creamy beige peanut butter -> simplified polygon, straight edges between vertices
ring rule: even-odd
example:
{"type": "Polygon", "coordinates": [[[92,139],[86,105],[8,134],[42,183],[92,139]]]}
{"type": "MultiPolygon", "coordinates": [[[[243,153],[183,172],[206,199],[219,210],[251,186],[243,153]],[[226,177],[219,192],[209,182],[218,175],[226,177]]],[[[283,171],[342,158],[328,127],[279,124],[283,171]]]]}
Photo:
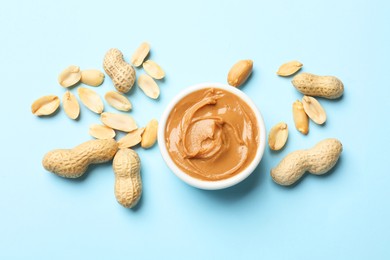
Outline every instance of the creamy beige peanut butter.
{"type": "Polygon", "coordinates": [[[165,140],[167,149],[171,158],[178,167],[191,176],[203,180],[214,181],[226,179],[239,173],[247,167],[255,157],[259,143],[259,132],[258,123],[252,110],[243,100],[232,93],[218,88],[208,88],[191,93],[178,102],[172,110],[168,118],[165,131],[165,140]]]}

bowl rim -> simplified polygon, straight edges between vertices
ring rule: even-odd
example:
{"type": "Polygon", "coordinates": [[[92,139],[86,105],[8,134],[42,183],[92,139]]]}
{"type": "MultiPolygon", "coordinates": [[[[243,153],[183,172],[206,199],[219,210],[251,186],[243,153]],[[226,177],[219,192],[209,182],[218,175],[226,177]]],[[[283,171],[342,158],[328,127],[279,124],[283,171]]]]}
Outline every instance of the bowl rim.
{"type": "Polygon", "coordinates": [[[187,87],[173,97],[161,115],[158,130],[158,145],[162,156],[169,169],[180,179],[191,186],[201,189],[208,190],[216,190],[230,187],[239,183],[248,177],[255,169],[259,164],[264,154],[266,137],[266,130],[264,120],[261,113],[249,96],[239,89],[222,83],[205,82],[187,87]],[[196,91],[207,88],[218,88],[229,92],[236,95],[248,104],[248,105],[254,112],[260,132],[259,137],[259,145],[255,156],[250,164],[241,172],[229,178],[221,180],[215,181],[200,180],[189,175],[179,168],[174,162],[170,156],[165,143],[165,131],[167,120],[172,110],[176,104],[186,96],[196,91]]]}

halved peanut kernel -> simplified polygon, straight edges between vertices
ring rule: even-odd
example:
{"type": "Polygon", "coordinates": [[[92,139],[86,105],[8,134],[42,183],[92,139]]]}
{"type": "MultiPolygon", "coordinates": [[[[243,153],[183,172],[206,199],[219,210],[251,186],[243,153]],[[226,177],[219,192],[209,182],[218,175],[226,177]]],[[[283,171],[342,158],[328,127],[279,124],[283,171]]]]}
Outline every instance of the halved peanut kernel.
{"type": "Polygon", "coordinates": [[[161,79],[165,77],[165,73],[161,67],[155,62],[151,60],[148,60],[143,63],[143,67],[146,73],[152,77],[156,79],[161,79]]]}
{"type": "Polygon", "coordinates": [[[31,110],[34,115],[39,116],[51,115],[53,113],[57,110],[60,104],[60,100],[58,96],[52,95],[47,95],[35,100],[31,106],[31,110]]]}
{"type": "Polygon", "coordinates": [[[253,68],[253,61],[251,60],[240,60],[232,66],[228,73],[227,80],[228,84],[235,87],[239,87],[240,86],[247,80],[251,73],[253,68]]]}
{"type": "Polygon", "coordinates": [[[128,99],[128,98],[121,94],[115,91],[108,91],[105,95],[105,99],[109,105],[110,105],[118,110],[123,111],[128,111],[133,107],[128,99]]]}
{"type": "Polygon", "coordinates": [[[144,127],[140,128],[139,128],[130,132],[119,140],[118,141],[118,147],[121,148],[130,148],[140,143],[142,139],[141,137],[145,129],[144,127]]]}
{"type": "Polygon", "coordinates": [[[131,116],[123,114],[119,114],[113,113],[105,112],[101,114],[101,120],[103,124],[111,128],[125,132],[130,132],[138,128],[136,123],[134,119],[131,116]]]}
{"type": "Polygon", "coordinates": [[[153,79],[153,78],[148,75],[144,74],[143,74],[139,76],[137,83],[138,85],[145,94],[149,97],[153,99],[157,99],[158,98],[160,94],[160,90],[158,85],[157,84],[153,79]]]}
{"type": "Polygon", "coordinates": [[[104,108],[103,102],[99,95],[94,91],[90,89],[82,87],[80,87],[77,89],[79,97],[82,103],[89,109],[94,112],[98,114],[100,114],[103,112],[104,108]]]}
{"type": "Polygon", "coordinates": [[[69,118],[73,119],[77,119],[79,115],[80,111],[80,107],[78,102],[76,96],[69,91],[66,91],[63,97],[63,107],[65,112],[69,118]]]}
{"type": "Polygon", "coordinates": [[[109,139],[114,138],[116,134],[114,130],[106,125],[94,124],[90,126],[89,130],[89,134],[94,137],[98,139],[109,139]]]}
{"type": "Polygon", "coordinates": [[[284,77],[290,76],[294,74],[300,70],[302,68],[303,64],[298,61],[291,61],[281,65],[278,70],[277,73],[277,75],[282,76],[286,76],[284,77]]]}
{"type": "Polygon", "coordinates": [[[317,124],[322,124],[326,121],[327,117],[325,111],[318,101],[314,98],[309,96],[305,96],[302,98],[302,102],[304,110],[309,117],[311,119],[317,124]]]}
{"type": "Polygon", "coordinates": [[[275,150],[279,150],[284,147],[285,144],[288,138],[288,127],[286,123],[285,122],[281,122],[272,127],[269,133],[268,142],[270,149],[275,150]]]}
{"type": "Polygon", "coordinates": [[[80,67],[72,65],[68,67],[61,72],[58,78],[58,81],[60,85],[66,88],[70,87],[76,84],[80,81],[81,77],[80,67]]]}
{"type": "Polygon", "coordinates": [[[156,119],[152,119],[146,126],[146,127],[142,135],[142,137],[141,146],[144,148],[149,148],[152,146],[153,146],[157,139],[158,122],[156,119]]]}
{"type": "Polygon", "coordinates": [[[94,86],[94,87],[99,86],[103,83],[105,76],[101,71],[95,69],[91,69],[89,70],[85,70],[81,71],[81,82],[87,85],[94,86]]]}
{"type": "Polygon", "coordinates": [[[149,53],[150,49],[150,45],[146,42],[143,42],[137,49],[134,53],[131,59],[131,63],[136,67],[140,66],[149,53]]]}
{"type": "Polygon", "coordinates": [[[293,103],[293,117],[296,129],[303,134],[307,134],[309,130],[309,122],[308,117],[303,108],[303,104],[298,100],[293,103]]]}

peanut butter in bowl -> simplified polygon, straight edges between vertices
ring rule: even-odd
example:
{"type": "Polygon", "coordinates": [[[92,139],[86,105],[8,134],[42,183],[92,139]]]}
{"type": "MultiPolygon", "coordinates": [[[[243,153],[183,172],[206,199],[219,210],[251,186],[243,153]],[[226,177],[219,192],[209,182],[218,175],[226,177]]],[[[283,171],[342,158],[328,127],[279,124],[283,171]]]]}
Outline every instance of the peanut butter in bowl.
{"type": "Polygon", "coordinates": [[[177,176],[192,186],[205,189],[219,189],[231,186],[245,179],[255,168],[259,163],[264,150],[265,136],[265,129],[263,119],[254,104],[242,91],[232,87],[219,84],[202,84],[186,89],[183,93],[178,95],[168,107],[160,121],[159,138],[159,146],[164,158],[168,165],[177,176]]]}

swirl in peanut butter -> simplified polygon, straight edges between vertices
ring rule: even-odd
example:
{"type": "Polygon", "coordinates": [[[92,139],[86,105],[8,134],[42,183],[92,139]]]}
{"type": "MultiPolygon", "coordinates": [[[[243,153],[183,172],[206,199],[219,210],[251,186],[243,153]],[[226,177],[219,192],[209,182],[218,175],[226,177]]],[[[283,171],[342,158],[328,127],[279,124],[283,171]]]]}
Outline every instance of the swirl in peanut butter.
{"type": "Polygon", "coordinates": [[[245,102],[235,95],[227,91],[216,88],[208,88],[191,93],[177,103],[168,118],[165,132],[166,140],[166,146],[171,158],[178,167],[191,176],[199,179],[211,181],[223,180],[239,173],[249,165],[255,156],[259,143],[259,134],[257,122],[254,114],[252,110],[245,102]]]}

